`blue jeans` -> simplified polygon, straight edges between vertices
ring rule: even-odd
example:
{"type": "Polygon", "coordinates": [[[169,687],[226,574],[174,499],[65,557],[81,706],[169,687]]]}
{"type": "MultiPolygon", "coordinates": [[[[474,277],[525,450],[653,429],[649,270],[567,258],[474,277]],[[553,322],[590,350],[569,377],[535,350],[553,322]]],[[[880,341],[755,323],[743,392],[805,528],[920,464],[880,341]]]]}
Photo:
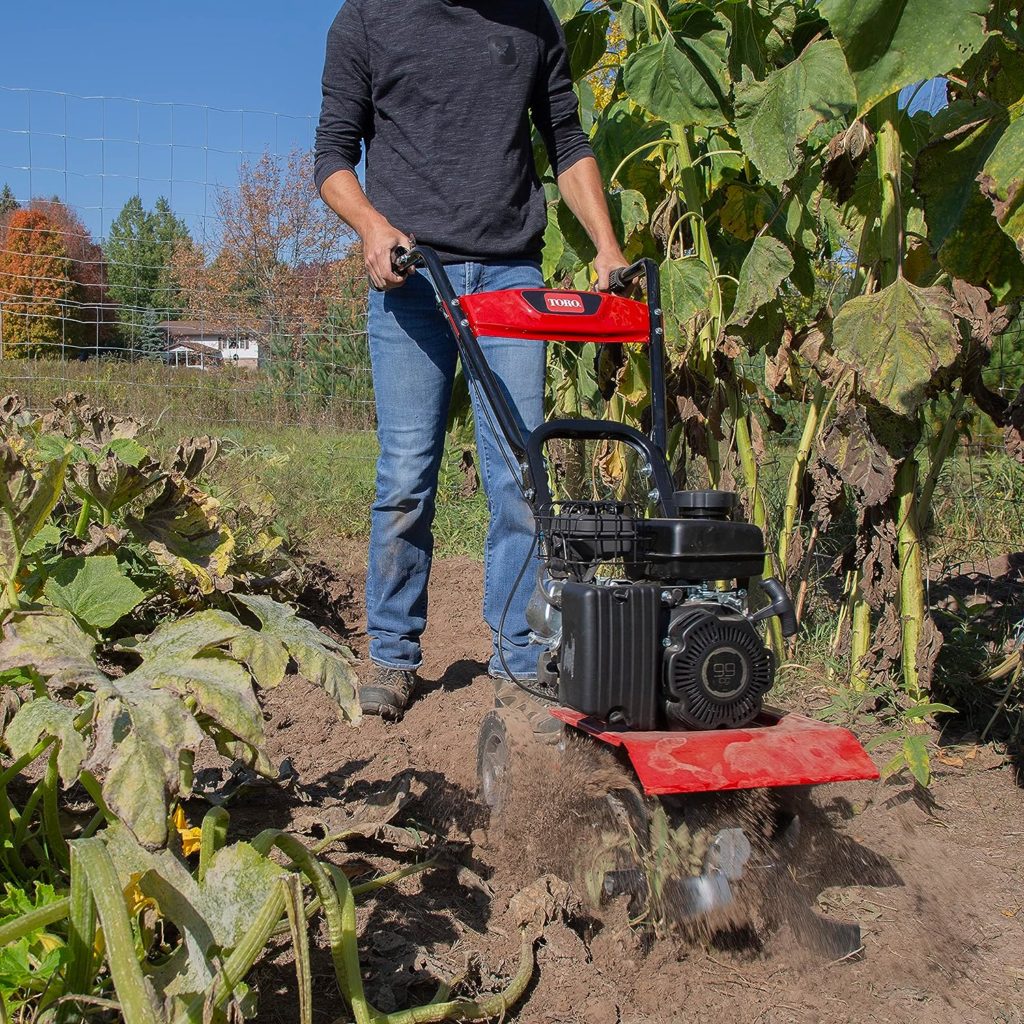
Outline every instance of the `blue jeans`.
{"type": "MultiPolygon", "coordinates": [[[[395,291],[370,294],[368,328],[380,447],[373,507],[366,597],[371,659],[380,666],[413,670],[421,664],[420,638],[427,619],[427,586],[434,544],[432,529],[439,469],[444,451],[447,419],[458,353],[452,332],[438,309],[432,287],[421,270],[395,291]]],[[[485,551],[484,617],[493,635],[490,674],[505,675],[498,653],[500,621],[514,583],[530,553],[534,536],[533,516],[505,459],[517,467],[516,459],[481,408],[482,397],[470,379],[478,459],[490,515],[485,551]]],[[[534,341],[482,338],[480,344],[524,432],[542,423],[545,369],[545,345],[534,341]]],[[[540,267],[529,260],[495,264],[461,263],[445,267],[456,293],[544,286],[540,267]]],[[[536,580],[535,565],[528,565],[509,605],[503,629],[505,661],[516,677],[535,677],[537,669],[537,649],[530,645],[525,609],[536,580]]]]}

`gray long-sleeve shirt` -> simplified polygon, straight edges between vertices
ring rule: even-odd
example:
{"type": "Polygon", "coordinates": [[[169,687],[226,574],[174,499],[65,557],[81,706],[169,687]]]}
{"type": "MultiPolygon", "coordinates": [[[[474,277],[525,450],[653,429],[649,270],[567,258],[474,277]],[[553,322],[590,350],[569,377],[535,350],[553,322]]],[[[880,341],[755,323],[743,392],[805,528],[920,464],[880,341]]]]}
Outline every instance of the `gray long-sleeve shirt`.
{"type": "Polygon", "coordinates": [[[365,188],[371,203],[396,227],[438,250],[446,261],[539,258],[546,224],[545,198],[533,159],[530,118],[543,138],[556,176],[592,151],[581,127],[560,24],[544,0],[346,0],[330,30],[323,81],[323,104],[316,142],[315,178],[318,189],[336,171],[356,168],[365,145],[365,188]]]}

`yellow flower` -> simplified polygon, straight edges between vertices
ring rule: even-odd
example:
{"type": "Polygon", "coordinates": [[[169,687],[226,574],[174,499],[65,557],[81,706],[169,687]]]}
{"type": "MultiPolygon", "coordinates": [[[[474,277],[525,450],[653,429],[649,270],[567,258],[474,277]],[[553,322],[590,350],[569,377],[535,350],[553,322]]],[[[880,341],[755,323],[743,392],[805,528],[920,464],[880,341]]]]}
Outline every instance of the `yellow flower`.
{"type": "Polygon", "coordinates": [[[183,808],[179,804],[172,815],[172,823],[179,835],[181,842],[183,855],[187,857],[201,850],[201,839],[202,831],[200,827],[189,827],[183,808]]]}

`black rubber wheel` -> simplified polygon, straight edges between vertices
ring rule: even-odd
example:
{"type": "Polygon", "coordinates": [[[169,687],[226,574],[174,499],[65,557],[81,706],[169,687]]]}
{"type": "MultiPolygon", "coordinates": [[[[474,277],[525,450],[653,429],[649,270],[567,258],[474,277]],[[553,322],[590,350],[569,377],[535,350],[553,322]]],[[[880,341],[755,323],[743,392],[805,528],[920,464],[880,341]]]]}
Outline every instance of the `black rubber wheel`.
{"type": "Polygon", "coordinates": [[[506,722],[506,715],[500,710],[496,709],[488,712],[481,724],[478,740],[477,759],[477,773],[482,800],[491,811],[492,819],[500,815],[505,804],[511,780],[511,757],[509,733],[506,722]]]}

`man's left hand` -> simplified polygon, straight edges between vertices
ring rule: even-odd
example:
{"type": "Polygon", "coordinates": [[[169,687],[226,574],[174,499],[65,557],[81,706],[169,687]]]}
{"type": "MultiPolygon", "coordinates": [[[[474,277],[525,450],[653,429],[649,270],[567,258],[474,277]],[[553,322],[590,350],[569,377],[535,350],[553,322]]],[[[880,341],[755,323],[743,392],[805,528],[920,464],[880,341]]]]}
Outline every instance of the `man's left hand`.
{"type": "Polygon", "coordinates": [[[614,271],[629,265],[625,259],[620,249],[616,248],[598,252],[594,260],[594,268],[597,274],[597,291],[608,291],[610,274],[614,271]]]}

